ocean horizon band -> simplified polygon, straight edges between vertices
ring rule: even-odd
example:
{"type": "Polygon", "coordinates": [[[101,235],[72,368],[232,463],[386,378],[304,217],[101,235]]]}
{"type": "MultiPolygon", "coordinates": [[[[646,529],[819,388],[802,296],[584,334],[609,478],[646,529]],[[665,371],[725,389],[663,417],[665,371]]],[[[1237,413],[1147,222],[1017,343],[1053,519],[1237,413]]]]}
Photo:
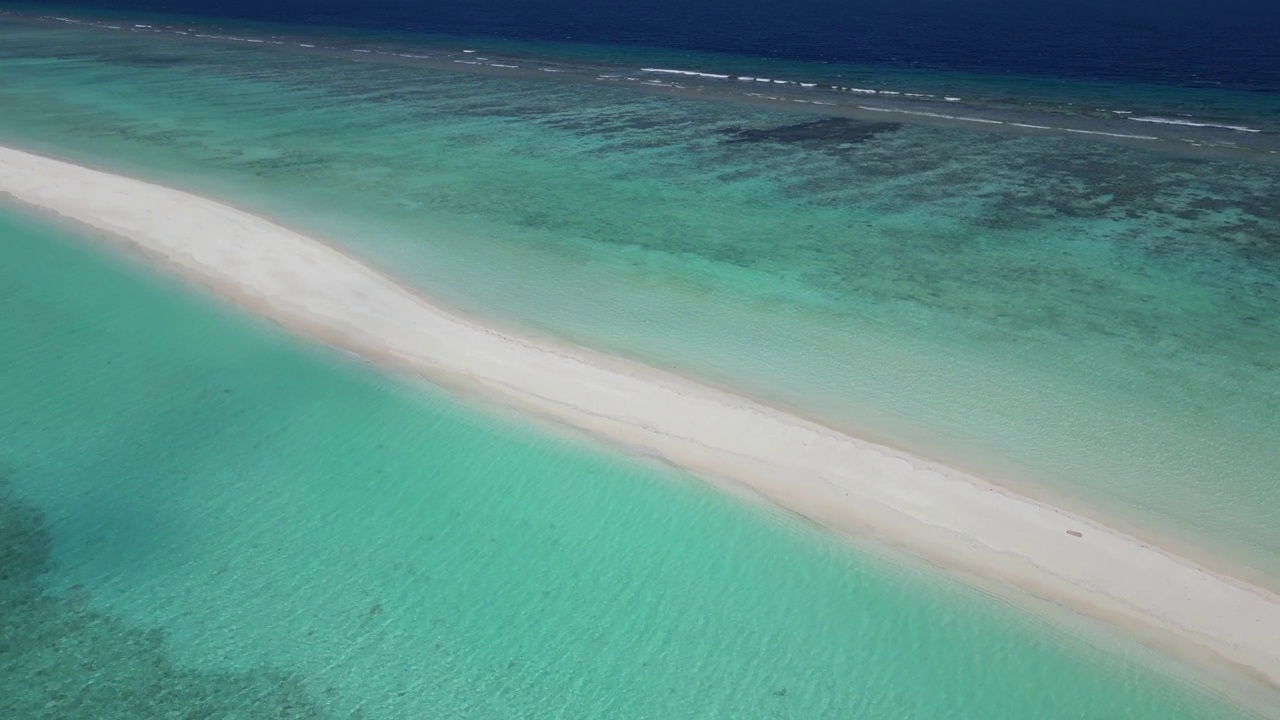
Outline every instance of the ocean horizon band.
{"type": "Polygon", "coordinates": [[[802,114],[845,117],[875,122],[886,116],[902,122],[947,127],[961,127],[1014,134],[1059,135],[1137,146],[1190,157],[1227,157],[1274,163],[1280,155],[1273,113],[1242,119],[1216,111],[1202,117],[1182,107],[1095,107],[1107,101],[1084,101],[1041,107],[1043,101],[1011,104],[973,88],[979,98],[923,88],[851,85],[829,77],[762,77],[706,60],[696,68],[655,66],[631,62],[608,66],[592,62],[577,65],[571,60],[510,55],[500,48],[492,52],[456,47],[423,49],[368,40],[354,44],[321,35],[314,37],[256,33],[250,29],[234,34],[188,19],[173,24],[83,18],[0,11],[0,18],[13,22],[74,26],[106,32],[180,37],[198,42],[226,44],[336,58],[359,58],[360,62],[420,65],[440,70],[506,77],[554,77],[565,82],[622,84],[645,91],[682,97],[744,104],[802,114]]]}
{"type": "Polygon", "coordinates": [[[166,268],[297,333],[354,352],[373,362],[411,371],[442,385],[478,392],[503,404],[582,430],[620,446],[644,449],[704,478],[731,480],[773,503],[846,535],[872,535],[955,571],[1004,583],[1138,633],[1141,638],[1183,655],[1216,656],[1275,688],[1280,687],[1280,596],[1211,571],[1094,522],[1020,496],[967,474],[846,435],[743,397],[637,363],[488,326],[442,307],[326,244],[231,207],[192,194],[0,146],[0,193],[114,235],[166,268]]]}

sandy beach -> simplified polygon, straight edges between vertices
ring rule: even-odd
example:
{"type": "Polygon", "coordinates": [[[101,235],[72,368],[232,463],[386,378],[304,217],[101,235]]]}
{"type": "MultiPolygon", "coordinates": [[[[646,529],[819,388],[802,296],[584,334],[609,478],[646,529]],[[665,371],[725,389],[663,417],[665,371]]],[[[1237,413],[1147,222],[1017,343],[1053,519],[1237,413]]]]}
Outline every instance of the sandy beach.
{"type": "Polygon", "coordinates": [[[740,488],[842,534],[877,539],[965,576],[1006,585],[1126,629],[1148,643],[1184,657],[1235,670],[1280,688],[1280,596],[1201,567],[1108,527],[1021,496],[965,473],[870,443],[736,395],[630,361],[493,327],[450,311],[328,245],[232,207],[191,194],[7,148],[0,148],[0,193],[110,234],[183,278],[299,334],[353,352],[367,359],[588,433],[615,445],[651,454],[723,486],[740,488]]]}

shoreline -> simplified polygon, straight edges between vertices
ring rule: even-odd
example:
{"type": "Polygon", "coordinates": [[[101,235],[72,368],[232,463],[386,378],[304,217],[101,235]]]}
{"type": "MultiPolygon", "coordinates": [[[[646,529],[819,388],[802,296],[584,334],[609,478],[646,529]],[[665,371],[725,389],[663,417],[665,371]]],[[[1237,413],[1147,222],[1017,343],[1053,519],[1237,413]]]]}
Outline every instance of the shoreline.
{"type": "Polygon", "coordinates": [[[1024,497],[971,475],[839,432],[752,400],[631,361],[488,326],[433,303],[332,247],[231,207],[192,194],[0,146],[0,191],[19,201],[109,233],[183,277],[298,334],[352,352],[371,362],[420,375],[430,382],[586,433],[620,449],[650,456],[721,485],[737,487],[840,534],[895,547],[978,584],[997,582],[1118,627],[1177,656],[1224,660],[1274,691],[1280,686],[1280,597],[1210,570],[1080,516],[1024,497]]]}

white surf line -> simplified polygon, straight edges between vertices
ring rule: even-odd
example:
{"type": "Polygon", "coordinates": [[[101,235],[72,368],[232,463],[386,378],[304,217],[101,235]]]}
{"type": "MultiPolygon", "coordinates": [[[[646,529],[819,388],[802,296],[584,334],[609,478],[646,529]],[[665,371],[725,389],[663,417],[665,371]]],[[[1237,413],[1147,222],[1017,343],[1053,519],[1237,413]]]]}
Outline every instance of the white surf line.
{"type": "Polygon", "coordinates": [[[1261,133],[1261,130],[1245,126],[1195,121],[1191,120],[1156,117],[1143,117],[1129,116],[1127,120],[1138,122],[1150,123],[1201,128],[1224,129],[1248,133],[1261,133]]]}
{"type": "Polygon", "coordinates": [[[1148,141],[1159,141],[1160,137],[1154,136],[1140,135],[1059,127],[1053,127],[1023,123],[1011,122],[981,118],[951,115],[922,111],[913,111],[900,109],[858,105],[857,109],[874,112],[891,113],[963,122],[998,125],[1009,125],[1018,127],[1040,129],[1079,134],[1148,141]]]}
{"type": "Polygon", "coordinates": [[[860,105],[856,108],[867,111],[901,114],[965,122],[999,125],[1005,124],[1004,121],[981,118],[958,116],[922,111],[911,111],[892,108],[884,108],[860,105]]]}
{"type": "Polygon", "coordinates": [[[1161,139],[1155,136],[1137,135],[1130,134],[1088,130],[1071,128],[1062,128],[1062,131],[1080,134],[1095,135],[1120,138],[1153,141],[1161,139]]]}
{"type": "Polygon", "coordinates": [[[1253,678],[1280,688],[1280,597],[1205,569],[1102,525],[1006,491],[971,475],[852,437],[739,396],[637,363],[484,325],[437,305],[326,244],[231,207],[192,194],[0,146],[0,192],[114,235],[160,264],[224,298],[297,332],[394,368],[409,369],[443,385],[479,393],[518,409],[584,430],[621,446],[652,453],[711,481],[742,488],[837,531],[856,536],[873,536],[965,575],[997,580],[1123,627],[1149,642],[1222,671],[1224,659],[1253,678]]]}
{"type": "Polygon", "coordinates": [[[652,68],[646,67],[640,69],[641,72],[648,73],[666,74],[683,76],[698,77],[721,80],[731,77],[726,74],[719,74],[677,69],[657,68],[652,68]]]}

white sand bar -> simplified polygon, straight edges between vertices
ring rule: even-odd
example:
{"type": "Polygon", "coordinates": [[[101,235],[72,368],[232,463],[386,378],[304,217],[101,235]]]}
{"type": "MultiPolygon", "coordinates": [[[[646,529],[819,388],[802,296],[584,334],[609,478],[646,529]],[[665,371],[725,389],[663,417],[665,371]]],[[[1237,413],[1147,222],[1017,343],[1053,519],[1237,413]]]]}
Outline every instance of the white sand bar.
{"type": "Polygon", "coordinates": [[[1169,651],[1239,669],[1273,687],[1280,686],[1280,596],[1210,571],[1106,527],[1009,492],[978,478],[855,438],[742,397],[626,360],[486,326],[443,308],[324,243],[220,203],[184,192],[0,147],[0,192],[125,239],[161,264],[221,296],[303,334],[458,389],[476,391],[515,408],[576,427],[615,443],[652,452],[707,479],[743,486],[774,503],[843,533],[874,537],[966,575],[998,581],[1128,629],[1169,651]]]}

